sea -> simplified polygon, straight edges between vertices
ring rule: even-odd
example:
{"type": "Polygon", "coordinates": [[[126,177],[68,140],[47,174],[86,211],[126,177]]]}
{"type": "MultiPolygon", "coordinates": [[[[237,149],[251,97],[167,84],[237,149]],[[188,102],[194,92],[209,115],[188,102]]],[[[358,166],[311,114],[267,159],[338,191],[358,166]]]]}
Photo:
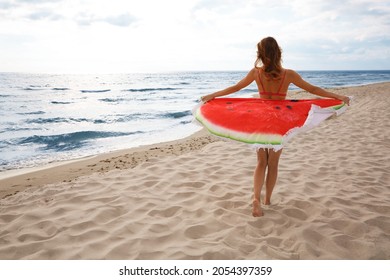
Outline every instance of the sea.
{"type": "MultiPolygon", "coordinates": [[[[94,75],[6,73],[0,73],[0,174],[9,170],[41,166],[47,164],[76,159],[112,151],[184,138],[201,129],[192,122],[192,108],[198,103],[201,96],[224,88],[234,84],[245,76],[247,72],[237,71],[229,72],[191,72],[94,75]]],[[[390,81],[390,70],[386,71],[298,71],[305,80],[318,86],[327,88],[344,87],[390,81]]],[[[248,97],[258,92],[254,83],[232,96],[248,97]]],[[[293,84],[288,90],[296,90],[293,84]]]]}

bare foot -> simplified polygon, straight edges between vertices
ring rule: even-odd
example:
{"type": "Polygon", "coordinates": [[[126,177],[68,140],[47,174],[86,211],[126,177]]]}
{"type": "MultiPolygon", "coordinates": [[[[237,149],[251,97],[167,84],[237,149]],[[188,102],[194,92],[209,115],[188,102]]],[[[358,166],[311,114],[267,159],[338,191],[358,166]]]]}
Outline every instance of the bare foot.
{"type": "Polygon", "coordinates": [[[264,198],[263,204],[266,205],[270,205],[271,204],[270,199],[264,198]]]}
{"type": "Polygon", "coordinates": [[[262,210],[260,206],[260,202],[256,199],[254,199],[252,204],[253,206],[252,214],[254,217],[258,217],[263,216],[263,214],[262,210]]]}

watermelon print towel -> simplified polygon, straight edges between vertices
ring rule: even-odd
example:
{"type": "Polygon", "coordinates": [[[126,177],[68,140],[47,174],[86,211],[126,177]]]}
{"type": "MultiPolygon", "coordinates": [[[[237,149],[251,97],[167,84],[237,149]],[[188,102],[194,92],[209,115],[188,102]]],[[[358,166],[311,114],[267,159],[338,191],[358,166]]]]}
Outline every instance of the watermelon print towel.
{"type": "Polygon", "coordinates": [[[201,103],[196,106],[193,111],[195,119],[211,133],[218,136],[250,144],[257,148],[271,148],[276,151],[281,149],[295,134],[309,130],[334,114],[341,114],[346,108],[344,102],[334,99],[314,99],[292,100],[269,100],[257,98],[217,98],[205,103],[201,103]]]}

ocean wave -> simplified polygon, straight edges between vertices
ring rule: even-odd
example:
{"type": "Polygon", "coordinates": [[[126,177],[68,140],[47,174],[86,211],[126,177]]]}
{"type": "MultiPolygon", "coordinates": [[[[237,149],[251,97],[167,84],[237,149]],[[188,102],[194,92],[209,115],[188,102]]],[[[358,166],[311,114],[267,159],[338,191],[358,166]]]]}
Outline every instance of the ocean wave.
{"type": "Polygon", "coordinates": [[[125,115],[118,115],[114,118],[110,120],[105,120],[99,119],[92,121],[97,124],[102,123],[122,123],[136,120],[140,120],[161,119],[177,119],[185,117],[192,115],[192,113],[189,109],[185,111],[171,112],[152,114],[154,113],[136,113],[125,115]]]}
{"type": "Polygon", "coordinates": [[[104,89],[100,90],[79,90],[83,93],[102,93],[111,91],[111,89],[104,89]]]}
{"type": "Polygon", "coordinates": [[[56,88],[52,88],[52,90],[57,91],[63,91],[70,90],[70,88],[62,87],[54,87],[56,88]]]}
{"type": "Polygon", "coordinates": [[[57,117],[55,118],[39,118],[26,120],[26,123],[33,124],[38,124],[53,123],[68,122],[68,120],[64,118],[57,117]]]}
{"type": "Polygon", "coordinates": [[[92,121],[94,122],[92,123],[97,124],[111,123],[113,123],[102,119],[97,119],[92,121]]]}
{"type": "Polygon", "coordinates": [[[190,115],[193,113],[189,110],[185,110],[187,111],[171,112],[163,113],[158,115],[158,117],[165,118],[172,118],[176,119],[185,117],[190,115]]]}
{"type": "Polygon", "coordinates": [[[15,127],[7,127],[3,130],[0,131],[0,134],[5,133],[13,132],[26,131],[37,131],[41,130],[39,128],[25,127],[17,127],[13,126],[15,127]]]}
{"type": "Polygon", "coordinates": [[[51,101],[52,104],[63,104],[61,105],[67,104],[71,104],[75,102],[58,101],[51,101]]]}
{"type": "Polygon", "coordinates": [[[121,102],[127,100],[123,98],[102,98],[104,99],[99,99],[99,101],[101,101],[111,103],[121,102]]]}
{"type": "Polygon", "coordinates": [[[27,87],[23,88],[23,90],[30,91],[35,91],[42,90],[42,88],[40,87],[27,87]]]}
{"type": "Polygon", "coordinates": [[[57,104],[62,105],[71,104],[75,102],[65,101],[51,101],[52,104],[57,104]]]}
{"type": "Polygon", "coordinates": [[[179,89],[177,88],[165,87],[167,88],[147,88],[131,89],[126,89],[121,91],[136,92],[143,92],[160,91],[171,91],[179,89]]]}
{"type": "Polygon", "coordinates": [[[256,89],[247,88],[245,89],[240,90],[241,93],[254,93],[254,94],[258,93],[258,90],[256,89]]]}
{"type": "Polygon", "coordinates": [[[40,148],[43,150],[67,151],[80,148],[86,145],[88,141],[92,140],[105,138],[125,136],[129,135],[142,133],[142,131],[137,131],[128,133],[122,132],[116,132],[94,131],[81,131],[77,132],[55,135],[50,135],[42,136],[36,135],[19,139],[16,144],[19,145],[26,145],[33,144],[44,145],[40,148]]]}
{"type": "MultiPolygon", "coordinates": [[[[10,145],[9,141],[0,141],[0,150],[4,148],[6,148],[10,145]]],[[[1,134],[1,130],[0,132],[1,134]]]]}
{"type": "Polygon", "coordinates": [[[146,114],[142,113],[133,113],[135,114],[123,115],[118,115],[118,118],[114,120],[111,121],[114,122],[126,122],[134,120],[143,119],[148,119],[152,118],[151,115],[146,114]]]}
{"type": "Polygon", "coordinates": [[[56,123],[60,123],[79,122],[93,122],[93,120],[85,118],[68,118],[56,117],[54,118],[39,118],[27,120],[26,123],[33,124],[39,124],[56,123]]]}
{"type": "Polygon", "coordinates": [[[19,113],[16,114],[20,115],[37,115],[46,113],[43,111],[34,111],[33,112],[29,112],[19,113]]]}

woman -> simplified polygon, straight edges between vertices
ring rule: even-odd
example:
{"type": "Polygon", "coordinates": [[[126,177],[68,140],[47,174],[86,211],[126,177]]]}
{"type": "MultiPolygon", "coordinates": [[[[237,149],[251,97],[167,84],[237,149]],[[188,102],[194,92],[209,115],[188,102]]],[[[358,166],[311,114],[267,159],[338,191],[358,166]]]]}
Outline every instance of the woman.
{"type": "MultiPolygon", "coordinates": [[[[309,83],[302,79],[298,73],[290,69],[284,69],[281,64],[281,50],[276,40],[270,36],[261,40],[257,45],[257,57],[254,68],[240,81],[235,85],[214,93],[202,97],[201,101],[206,102],[212,99],[234,93],[246,87],[255,81],[259,91],[260,98],[275,100],[282,100],[286,99],[288,88],[291,83],[300,88],[318,96],[339,99],[349,105],[349,99],[348,97],[332,93],[309,83]]],[[[256,217],[262,216],[263,214],[260,204],[260,196],[264,180],[266,188],[263,203],[268,206],[271,202],[271,196],[276,182],[278,170],[278,164],[282,149],[276,152],[271,149],[259,149],[257,152],[257,165],[254,174],[254,186],[253,207],[252,214],[256,217]]]]}

